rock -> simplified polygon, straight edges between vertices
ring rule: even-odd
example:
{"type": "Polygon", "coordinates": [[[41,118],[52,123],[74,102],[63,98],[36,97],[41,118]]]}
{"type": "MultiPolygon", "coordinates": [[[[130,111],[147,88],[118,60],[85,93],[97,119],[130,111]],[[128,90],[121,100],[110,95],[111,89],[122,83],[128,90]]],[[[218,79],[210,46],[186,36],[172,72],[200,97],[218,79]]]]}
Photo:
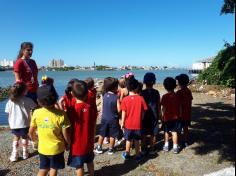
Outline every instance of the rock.
{"type": "Polygon", "coordinates": [[[231,98],[235,98],[235,94],[231,94],[231,98]]]}
{"type": "Polygon", "coordinates": [[[210,91],[206,93],[209,95],[216,96],[218,94],[214,91],[210,90],[210,91]]]}

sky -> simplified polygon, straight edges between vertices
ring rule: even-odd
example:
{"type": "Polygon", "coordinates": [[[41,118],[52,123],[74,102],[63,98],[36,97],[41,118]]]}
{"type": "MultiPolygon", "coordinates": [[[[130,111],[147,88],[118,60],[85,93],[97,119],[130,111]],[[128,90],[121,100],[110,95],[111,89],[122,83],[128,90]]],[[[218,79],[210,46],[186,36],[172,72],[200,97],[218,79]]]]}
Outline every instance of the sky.
{"type": "Polygon", "coordinates": [[[235,40],[235,24],[234,20],[235,16],[231,14],[225,15],[220,15],[221,6],[223,5],[223,0],[117,0],[14,0],[0,0],[0,60],[5,59],[15,59],[19,51],[21,42],[30,41],[34,43],[34,50],[32,58],[35,59],[39,66],[46,66],[51,59],[63,59],[66,65],[92,66],[94,62],[98,65],[102,65],[119,66],[123,65],[150,66],[161,66],[190,67],[195,62],[202,59],[214,56],[224,47],[224,40],[233,43],[235,40]]]}

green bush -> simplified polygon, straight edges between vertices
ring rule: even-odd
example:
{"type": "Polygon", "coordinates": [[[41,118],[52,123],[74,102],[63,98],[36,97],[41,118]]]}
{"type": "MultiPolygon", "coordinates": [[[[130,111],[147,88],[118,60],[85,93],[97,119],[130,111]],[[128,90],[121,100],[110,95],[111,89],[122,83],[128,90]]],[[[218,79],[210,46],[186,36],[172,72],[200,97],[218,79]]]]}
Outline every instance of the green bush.
{"type": "Polygon", "coordinates": [[[209,84],[216,85],[221,85],[235,88],[235,44],[231,45],[230,44],[226,44],[224,49],[221,50],[217,55],[213,61],[210,67],[203,71],[199,76],[199,81],[205,81],[209,84]]]}

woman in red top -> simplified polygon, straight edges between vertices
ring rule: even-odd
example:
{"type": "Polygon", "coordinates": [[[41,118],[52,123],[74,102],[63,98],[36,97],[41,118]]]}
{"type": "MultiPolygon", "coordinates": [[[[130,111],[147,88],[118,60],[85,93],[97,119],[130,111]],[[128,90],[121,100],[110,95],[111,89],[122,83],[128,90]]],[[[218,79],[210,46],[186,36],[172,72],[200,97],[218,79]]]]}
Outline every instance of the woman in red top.
{"type": "Polygon", "coordinates": [[[21,45],[21,47],[19,53],[17,57],[16,63],[14,65],[14,71],[16,83],[18,81],[22,81],[26,83],[28,91],[27,95],[26,96],[37,102],[37,95],[36,93],[39,85],[38,82],[38,69],[35,61],[32,59],[31,58],[33,51],[33,44],[30,42],[23,42],[21,45]]]}

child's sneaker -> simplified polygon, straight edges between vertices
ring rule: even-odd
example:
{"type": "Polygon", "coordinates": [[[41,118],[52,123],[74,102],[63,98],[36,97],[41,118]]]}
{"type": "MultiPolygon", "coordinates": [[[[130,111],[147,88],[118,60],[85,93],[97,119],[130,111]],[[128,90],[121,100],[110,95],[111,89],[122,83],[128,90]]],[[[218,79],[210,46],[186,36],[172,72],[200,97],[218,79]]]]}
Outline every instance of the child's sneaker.
{"type": "Polygon", "coordinates": [[[114,149],[113,148],[109,148],[108,153],[108,155],[113,155],[114,153],[114,149]]]}
{"type": "Polygon", "coordinates": [[[124,160],[128,160],[130,157],[129,153],[125,152],[122,152],[122,157],[124,160]]]}
{"type": "Polygon", "coordinates": [[[96,154],[102,154],[103,152],[102,147],[101,147],[98,145],[97,145],[94,151],[96,154]]]}
{"type": "Polygon", "coordinates": [[[19,156],[18,157],[18,152],[12,152],[12,153],[9,159],[10,159],[11,162],[13,162],[17,161],[19,156]]]}
{"type": "Polygon", "coordinates": [[[163,150],[164,152],[168,152],[169,150],[169,146],[163,146],[163,150]]]}
{"type": "Polygon", "coordinates": [[[174,154],[178,154],[179,152],[179,147],[175,148],[173,148],[173,152],[174,154]]]}

